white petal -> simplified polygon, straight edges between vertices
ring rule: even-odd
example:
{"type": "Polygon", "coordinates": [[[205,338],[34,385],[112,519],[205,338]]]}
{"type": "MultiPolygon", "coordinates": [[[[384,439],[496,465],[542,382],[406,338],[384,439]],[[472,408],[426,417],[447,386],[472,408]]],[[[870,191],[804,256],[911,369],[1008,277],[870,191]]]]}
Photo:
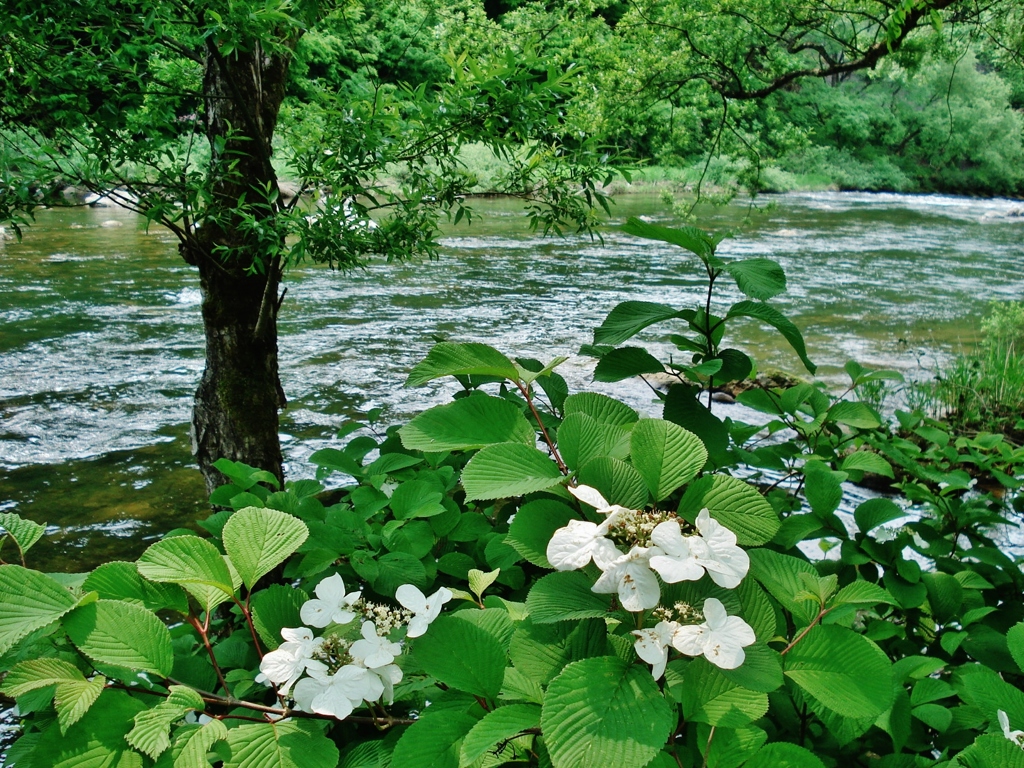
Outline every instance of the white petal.
{"type": "Polygon", "coordinates": [[[578,499],[600,511],[608,508],[609,504],[599,492],[595,488],[584,485],[580,485],[576,487],[568,487],[569,492],[578,499]]]}
{"type": "Polygon", "coordinates": [[[426,608],[426,598],[421,590],[410,584],[403,584],[396,591],[395,597],[402,606],[415,613],[422,613],[426,608]]]}
{"type": "Polygon", "coordinates": [[[560,571],[580,569],[590,562],[595,541],[599,536],[596,524],[587,521],[577,520],[570,520],[568,525],[555,531],[546,548],[546,556],[552,567],[560,571]]]}
{"type": "Polygon", "coordinates": [[[710,629],[713,630],[724,627],[728,615],[724,606],[721,601],[715,598],[707,598],[704,603],[703,610],[705,621],[710,629]]]}
{"type": "Polygon", "coordinates": [[[745,652],[741,647],[727,643],[709,643],[705,646],[704,653],[705,657],[708,661],[722,669],[734,669],[742,665],[745,658],[745,652]]]}
{"type": "Polygon", "coordinates": [[[656,607],[660,600],[660,588],[657,578],[650,569],[646,561],[633,560],[625,567],[620,582],[618,592],[620,602],[623,608],[632,612],[636,612],[656,607]]]}
{"type": "Polygon", "coordinates": [[[331,623],[331,616],[334,610],[332,606],[320,599],[311,599],[303,604],[300,610],[300,616],[304,624],[314,627],[321,628],[325,627],[331,623]]]}
{"type": "Polygon", "coordinates": [[[326,686],[324,683],[309,677],[305,677],[296,684],[292,694],[295,701],[296,708],[305,712],[313,712],[312,703],[314,699],[322,693],[326,686]]]}
{"type": "Polygon", "coordinates": [[[317,585],[314,591],[317,597],[324,601],[333,605],[337,605],[343,602],[346,594],[343,579],[338,573],[324,579],[317,585]]]}
{"type": "Polygon", "coordinates": [[[333,716],[340,720],[346,718],[354,709],[353,703],[338,686],[331,685],[324,688],[311,702],[311,710],[316,713],[333,716]]]}
{"type": "Polygon", "coordinates": [[[314,638],[312,631],[306,627],[300,627],[298,628],[281,628],[281,636],[285,641],[298,643],[311,642],[314,638]]]}
{"type": "Polygon", "coordinates": [[[705,625],[695,626],[690,625],[680,627],[674,634],[672,640],[673,647],[681,653],[690,656],[701,656],[704,652],[704,645],[706,629],[705,625]]]}
{"type": "Polygon", "coordinates": [[[410,621],[408,625],[407,634],[407,638],[413,638],[421,636],[425,633],[430,623],[422,616],[414,616],[410,621]]]}
{"type": "Polygon", "coordinates": [[[673,520],[668,520],[656,525],[651,534],[651,541],[669,555],[676,557],[690,557],[688,542],[682,535],[679,523],[673,520]]]}

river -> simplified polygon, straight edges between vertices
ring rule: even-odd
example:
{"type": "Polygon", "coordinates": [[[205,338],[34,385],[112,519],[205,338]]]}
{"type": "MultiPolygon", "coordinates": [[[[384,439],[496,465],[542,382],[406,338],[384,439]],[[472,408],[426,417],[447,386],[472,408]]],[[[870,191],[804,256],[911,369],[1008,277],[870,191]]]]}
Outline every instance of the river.
{"type": "MultiPolygon", "coordinates": [[[[13,511],[51,526],[29,559],[36,568],[73,571],[116,557],[133,558],[160,533],[205,515],[202,483],[189,454],[187,431],[191,396],[204,364],[197,278],[177,256],[171,236],[114,207],[41,211],[21,243],[7,242],[0,253],[0,511],[13,511]]],[[[448,396],[444,385],[405,390],[401,383],[437,337],[490,343],[509,354],[542,358],[574,354],[615,304],[631,298],[690,306],[703,294],[693,259],[672,246],[627,237],[614,229],[628,215],[644,215],[660,223],[678,223],[656,195],[618,196],[602,242],[585,237],[545,238],[529,231],[516,207],[500,202],[479,203],[472,224],[445,233],[441,258],[434,262],[378,263],[345,275],[312,266],[292,270],[280,321],[282,380],[290,401],[281,426],[290,477],[310,473],[304,457],[331,441],[341,423],[372,408],[383,408],[382,424],[394,423],[448,396]]],[[[987,302],[1024,297],[1024,218],[1008,215],[1021,207],[1013,201],[862,193],[803,193],[758,198],[759,210],[740,203],[701,212],[700,225],[735,232],[721,247],[722,256],[769,256],[784,265],[790,290],[773,302],[800,327],[823,380],[838,386],[846,359],[923,375],[961,345],[975,343],[987,302]]],[[[734,342],[762,365],[800,372],[799,360],[774,335],[750,322],[734,342]]],[[[640,384],[598,386],[654,413],[647,390],[640,384]]],[[[593,362],[575,356],[560,369],[575,388],[587,386],[593,362]]],[[[646,339],[666,357],[669,349],[657,332],[646,339]]],[[[740,298],[728,285],[719,296],[722,305],[740,298]]]]}

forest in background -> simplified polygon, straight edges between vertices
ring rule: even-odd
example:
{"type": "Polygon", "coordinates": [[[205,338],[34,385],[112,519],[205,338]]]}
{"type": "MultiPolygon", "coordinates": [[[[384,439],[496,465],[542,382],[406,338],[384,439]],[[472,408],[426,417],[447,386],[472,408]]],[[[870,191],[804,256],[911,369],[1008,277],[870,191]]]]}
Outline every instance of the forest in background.
{"type": "MultiPolygon", "coordinates": [[[[531,49],[555,68],[577,67],[576,94],[565,105],[581,132],[597,136],[611,154],[644,170],[635,178],[673,181],[723,193],[827,188],[1011,196],[1024,194],[1023,142],[1024,70],[1007,29],[1012,29],[1012,17],[958,26],[938,23],[919,30],[873,68],[824,77],[800,78],[760,98],[727,98],[694,67],[694,58],[717,56],[698,45],[729,47],[730,40],[709,40],[706,33],[695,46],[685,42],[699,33],[684,11],[657,4],[648,7],[624,2],[548,3],[506,1],[439,3],[420,0],[409,3],[351,7],[300,39],[288,86],[292,119],[303,120],[317,90],[324,88],[358,96],[372,89],[433,86],[449,78],[448,54],[468,53],[471,58],[496,50],[531,49]]],[[[754,74],[769,76],[778,53],[734,38],[733,51],[754,74]]],[[[502,165],[488,152],[468,147],[461,157],[486,191],[502,165]]]]}

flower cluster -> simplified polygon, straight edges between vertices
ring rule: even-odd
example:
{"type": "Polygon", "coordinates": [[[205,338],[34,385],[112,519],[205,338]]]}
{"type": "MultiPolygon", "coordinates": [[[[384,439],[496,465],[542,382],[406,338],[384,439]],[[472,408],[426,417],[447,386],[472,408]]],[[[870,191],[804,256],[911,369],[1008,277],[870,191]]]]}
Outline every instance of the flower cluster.
{"type": "MultiPolygon", "coordinates": [[[[623,608],[634,613],[658,608],[661,598],[659,578],[666,583],[700,580],[706,573],[717,586],[730,589],[738,586],[749,570],[749,556],[737,545],[737,536],[713,519],[706,508],[700,511],[693,530],[671,512],[634,510],[608,503],[596,489],[583,485],[568,490],[581,501],[593,507],[606,518],[600,524],[576,519],[554,533],[546,549],[547,559],[556,570],[577,570],[592,562],[603,572],[591,589],[598,593],[616,593],[623,608]]],[[[634,632],[639,637],[635,645],[639,657],[652,664],[656,680],[663,673],[670,646],[689,656],[702,655],[721,668],[735,668],[744,662],[744,647],[754,642],[754,631],[740,618],[727,616],[721,601],[708,597],[701,614],[688,606],[678,607],[676,621],[663,608],[658,616],[662,619],[655,627],[634,632]]]]}
{"type": "Polygon", "coordinates": [[[300,617],[307,626],[281,629],[283,644],[263,657],[256,682],[278,685],[280,694],[293,696],[296,709],[344,719],[365,702],[393,701],[395,684],[402,680],[402,669],[394,662],[403,650],[402,643],[390,640],[391,633],[403,626],[407,627],[406,638],[421,636],[453,595],[443,587],[428,597],[412,585],[402,585],[395,593],[401,609],[363,600],[360,592],[347,592],[342,577],[336,574],[322,580],[314,590],[316,597],[305,602],[300,610],[300,617]],[[357,618],[362,619],[359,639],[352,641],[336,634],[315,637],[310,627],[321,628],[352,623],[357,618]]]}

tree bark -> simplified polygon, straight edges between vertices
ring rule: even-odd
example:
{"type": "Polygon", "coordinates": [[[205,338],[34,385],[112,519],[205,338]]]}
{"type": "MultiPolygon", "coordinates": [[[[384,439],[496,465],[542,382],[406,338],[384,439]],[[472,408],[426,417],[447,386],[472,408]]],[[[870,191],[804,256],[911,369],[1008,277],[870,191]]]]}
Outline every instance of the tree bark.
{"type": "Polygon", "coordinates": [[[274,235],[273,219],[277,214],[277,177],[270,160],[273,135],[283,98],[290,57],[288,52],[265,53],[257,41],[250,50],[238,49],[224,56],[211,40],[207,48],[203,89],[206,105],[206,131],[211,150],[212,200],[204,219],[197,224],[182,247],[182,257],[199,269],[206,348],[206,366],[195,396],[193,412],[193,449],[210,491],[226,480],[212,465],[222,457],[269,471],[283,483],[282,456],[278,431],[279,411],[287,403],[279,380],[277,330],[283,235],[274,235]]]}

